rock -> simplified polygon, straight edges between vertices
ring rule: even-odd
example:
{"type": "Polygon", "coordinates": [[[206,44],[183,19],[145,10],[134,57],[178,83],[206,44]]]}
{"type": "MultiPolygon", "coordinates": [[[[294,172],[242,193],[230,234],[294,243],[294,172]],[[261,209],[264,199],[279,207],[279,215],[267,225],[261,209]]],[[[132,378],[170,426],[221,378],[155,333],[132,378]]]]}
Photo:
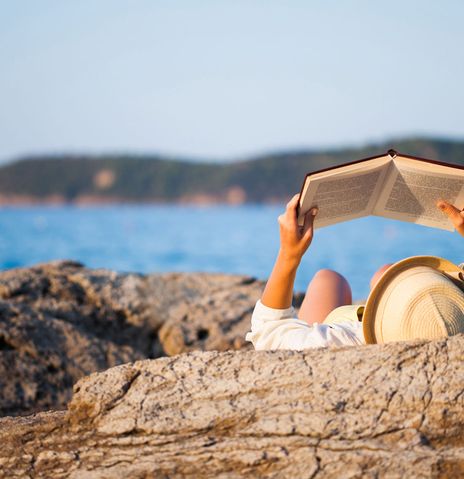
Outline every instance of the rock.
{"type": "Polygon", "coordinates": [[[177,273],[144,275],[118,273],[106,270],[91,270],[74,261],[58,261],[29,267],[0,272],[0,415],[16,415],[64,407],[71,396],[71,387],[82,376],[120,364],[145,358],[153,358],[198,349],[236,349],[249,346],[244,344],[244,334],[249,328],[251,312],[264,284],[246,276],[198,273],[177,273]]]}
{"type": "Polygon", "coordinates": [[[74,394],[67,411],[41,413],[26,418],[1,418],[2,446],[0,453],[1,477],[94,478],[190,477],[195,478],[265,477],[338,478],[372,477],[457,478],[464,475],[464,335],[459,335],[445,340],[316,350],[260,352],[249,351],[197,352],[121,365],[81,379],[74,387],[74,394]]]}
{"type": "Polygon", "coordinates": [[[195,294],[193,301],[187,301],[181,297],[169,311],[169,318],[160,328],[159,337],[164,350],[168,355],[172,355],[195,350],[217,350],[224,351],[228,349],[252,348],[252,344],[245,342],[245,333],[250,330],[250,320],[256,300],[260,297],[264,285],[252,278],[232,277],[222,277],[220,282],[210,275],[208,283],[200,293],[195,294]]]}

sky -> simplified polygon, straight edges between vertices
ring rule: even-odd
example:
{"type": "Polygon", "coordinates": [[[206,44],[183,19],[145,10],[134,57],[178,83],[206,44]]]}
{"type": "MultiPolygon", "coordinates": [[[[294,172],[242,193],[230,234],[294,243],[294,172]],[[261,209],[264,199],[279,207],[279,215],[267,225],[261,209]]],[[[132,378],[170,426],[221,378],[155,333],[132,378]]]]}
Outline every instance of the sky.
{"type": "Polygon", "coordinates": [[[464,51],[464,1],[373,1],[175,0],[0,0],[0,162],[31,154],[130,152],[153,153],[214,161],[232,160],[276,150],[353,146],[411,135],[425,135],[464,138],[464,51]]]}

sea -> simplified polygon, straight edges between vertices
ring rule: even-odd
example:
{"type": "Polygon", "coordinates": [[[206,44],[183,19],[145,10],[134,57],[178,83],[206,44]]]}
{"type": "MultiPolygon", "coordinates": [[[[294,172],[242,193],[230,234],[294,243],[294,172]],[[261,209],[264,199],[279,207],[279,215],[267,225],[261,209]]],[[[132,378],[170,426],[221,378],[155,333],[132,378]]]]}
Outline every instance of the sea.
{"type": "MultiPolygon", "coordinates": [[[[218,272],[248,275],[264,280],[269,276],[279,247],[279,231],[277,218],[283,211],[284,205],[196,206],[160,205],[114,205],[110,206],[58,206],[4,207],[0,209],[0,268],[4,270],[59,259],[73,259],[93,268],[107,268],[123,272],[155,273],[160,272],[218,272]]],[[[317,269],[330,268],[344,275],[350,283],[355,301],[368,296],[370,278],[380,266],[409,256],[428,254],[444,257],[458,263],[464,262],[464,238],[455,233],[377,217],[367,217],[315,230],[314,240],[302,260],[295,282],[295,291],[304,291],[317,269]]]]}

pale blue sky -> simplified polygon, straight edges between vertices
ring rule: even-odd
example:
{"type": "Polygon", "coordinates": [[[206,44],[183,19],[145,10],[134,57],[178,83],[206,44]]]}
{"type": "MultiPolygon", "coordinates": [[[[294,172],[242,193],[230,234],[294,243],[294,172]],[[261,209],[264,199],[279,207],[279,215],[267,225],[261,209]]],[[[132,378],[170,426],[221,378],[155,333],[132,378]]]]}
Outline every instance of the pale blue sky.
{"type": "Polygon", "coordinates": [[[352,145],[412,134],[442,135],[463,138],[464,80],[464,3],[459,1],[282,1],[74,0],[0,0],[0,161],[31,153],[130,151],[160,153],[212,159],[232,159],[276,149],[352,145]]]}

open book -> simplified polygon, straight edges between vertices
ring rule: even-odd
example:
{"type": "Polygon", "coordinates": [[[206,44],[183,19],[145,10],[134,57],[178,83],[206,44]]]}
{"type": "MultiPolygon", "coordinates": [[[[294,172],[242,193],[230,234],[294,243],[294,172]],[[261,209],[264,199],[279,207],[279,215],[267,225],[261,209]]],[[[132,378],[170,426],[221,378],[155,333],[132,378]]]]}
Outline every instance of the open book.
{"type": "Polygon", "coordinates": [[[405,155],[389,150],[386,154],[361,160],[308,174],[303,183],[299,197],[298,224],[303,225],[305,213],[315,205],[319,210],[313,226],[317,228],[369,215],[375,215],[452,231],[454,227],[449,220],[436,206],[436,201],[443,198],[462,210],[464,206],[464,167],[405,155]]]}

